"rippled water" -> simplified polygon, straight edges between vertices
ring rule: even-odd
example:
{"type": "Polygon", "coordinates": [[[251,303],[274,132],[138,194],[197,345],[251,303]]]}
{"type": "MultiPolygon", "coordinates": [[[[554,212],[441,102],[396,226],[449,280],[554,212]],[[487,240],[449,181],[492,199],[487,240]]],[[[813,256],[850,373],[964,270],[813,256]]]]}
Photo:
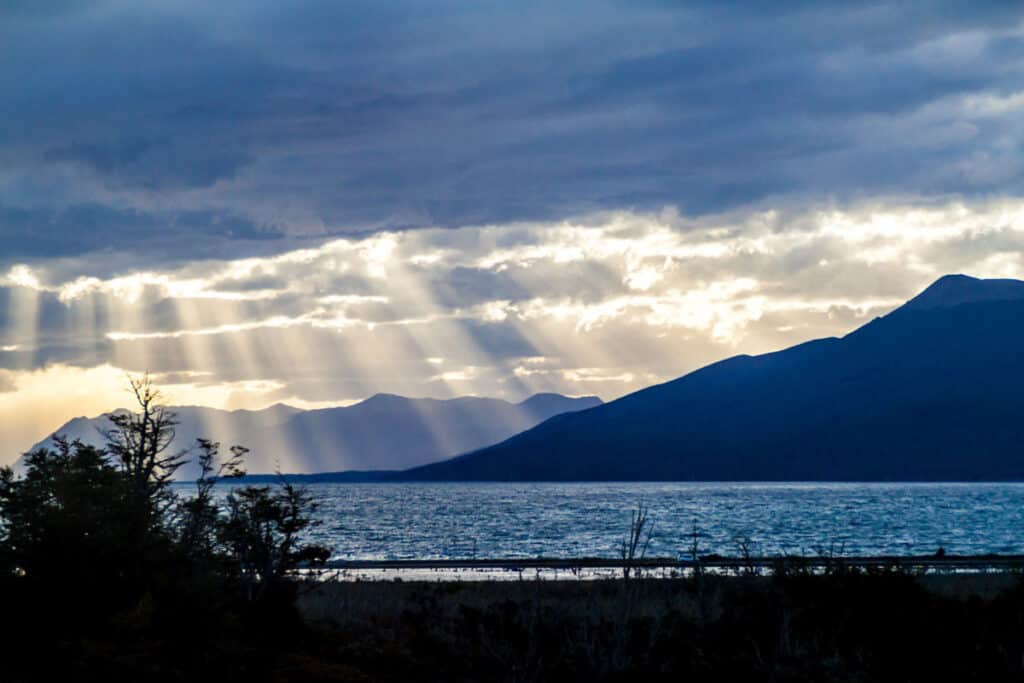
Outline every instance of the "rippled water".
{"type": "Polygon", "coordinates": [[[648,506],[655,529],[648,556],[688,555],[695,523],[699,534],[700,552],[736,555],[738,538],[750,538],[754,553],[818,553],[832,548],[845,554],[927,554],[942,546],[950,553],[1024,553],[1024,484],[698,483],[577,483],[573,484],[421,483],[415,484],[315,484],[308,487],[321,505],[316,539],[332,548],[336,558],[363,559],[616,556],[638,501],[648,506]]]}

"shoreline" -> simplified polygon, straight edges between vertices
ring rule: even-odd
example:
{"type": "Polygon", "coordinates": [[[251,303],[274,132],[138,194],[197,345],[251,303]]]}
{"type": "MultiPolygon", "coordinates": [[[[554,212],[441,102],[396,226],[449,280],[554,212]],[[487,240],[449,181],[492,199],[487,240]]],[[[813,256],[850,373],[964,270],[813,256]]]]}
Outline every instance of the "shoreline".
{"type": "Polygon", "coordinates": [[[682,579],[704,574],[725,577],[754,576],[764,577],[798,573],[821,575],[845,571],[898,572],[919,576],[978,575],[1002,574],[1016,577],[1024,572],[1024,555],[990,555],[872,556],[759,556],[738,557],[704,556],[695,561],[663,557],[628,560],[609,558],[532,558],[345,560],[328,561],[323,568],[326,579],[347,582],[382,582],[395,581],[418,582],[497,582],[531,580],[555,581],[608,580],[621,579],[627,569],[635,578],[654,579],[682,579]]]}

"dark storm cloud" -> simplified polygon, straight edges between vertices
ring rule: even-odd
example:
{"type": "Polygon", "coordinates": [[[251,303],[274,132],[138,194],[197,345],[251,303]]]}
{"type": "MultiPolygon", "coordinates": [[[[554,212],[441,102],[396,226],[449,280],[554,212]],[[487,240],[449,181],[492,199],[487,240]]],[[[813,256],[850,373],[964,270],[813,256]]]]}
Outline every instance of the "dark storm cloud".
{"type": "Polygon", "coordinates": [[[251,240],[283,232],[305,236],[399,227],[450,226],[566,217],[608,210],[648,211],[676,205],[688,213],[717,212],[767,203],[775,207],[878,196],[1013,195],[1021,193],[1020,108],[997,105],[1024,87],[1021,11],[1011,3],[782,3],[765,10],[750,3],[591,2],[585,3],[153,2],[47,2],[30,12],[5,10],[0,32],[0,163],[0,230],[6,261],[114,249],[159,262],[191,250],[197,257],[212,255],[201,239],[237,240],[240,253],[260,248],[251,240]]]}
{"type": "Polygon", "coordinates": [[[230,178],[253,159],[242,150],[224,149],[214,146],[199,145],[194,148],[180,147],[167,140],[152,140],[137,138],[118,140],[105,144],[91,144],[73,143],[69,146],[48,150],[43,157],[48,161],[82,163],[101,175],[117,179],[128,186],[152,189],[198,188],[212,186],[218,181],[230,178]]]}
{"type": "Polygon", "coordinates": [[[0,16],[17,17],[51,16],[64,14],[85,8],[94,2],[90,0],[36,0],[32,2],[21,2],[13,1],[0,4],[0,16]]]}
{"type": "Polygon", "coordinates": [[[77,203],[66,206],[31,208],[0,204],[0,240],[4,247],[0,262],[29,258],[43,259],[75,256],[97,250],[113,252],[128,251],[143,253],[161,261],[208,257],[233,253],[243,242],[270,240],[283,237],[279,227],[258,225],[247,217],[211,210],[149,211],[131,208],[123,209],[96,203],[77,203]]]}

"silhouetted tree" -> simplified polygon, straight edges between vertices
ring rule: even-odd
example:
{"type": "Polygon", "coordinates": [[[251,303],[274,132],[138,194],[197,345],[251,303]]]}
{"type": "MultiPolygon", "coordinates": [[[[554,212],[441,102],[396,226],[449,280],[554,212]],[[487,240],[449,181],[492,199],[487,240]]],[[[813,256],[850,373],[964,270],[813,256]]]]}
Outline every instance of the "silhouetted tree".
{"type": "Polygon", "coordinates": [[[630,531],[628,536],[621,543],[620,554],[623,561],[623,578],[628,580],[635,570],[633,562],[644,558],[653,536],[653,525],[650,521],[647,507],[643,503],[639,503],[636,510],[632,511],[630,531]]]}
{"type": "Polygon", "coordinates": [[[142,378],[130,378],[129,383],[138,407],[138,412],[127,411],[112,413],[108,418],[114,426],[105,432],[107,453],[119,464],[141,501],[140,513],[148,513],[153,510],[164,511],[175,499],[169,487],[177,470],[187,462],[188,449],[172,450],[178,420],[176,414],[163,405],[160,391],[155,386],[147,373],[142,378]]]}
{"type": "Polygon", "coordinates": [[[235,567],[246,601],[258,601],[265,597],[271,589],[277,587],[302,565],[314,567],[323,563],[330,553],[319,545],[302,543],[302,534],[317,523],[312,515],[317,506],[307,491],[292,485],[283,479],[275,491],[270,486],[246,486],[232,491],[227,497],[226,518],[222,525],[220,534],[235,567]]]}
{"type": "Polygon", "coordinates": [[[244,476],[243,460],[249,449],[236,445],[230,448],[231,457],[221,462],[218,457],[221,444],[202,437],[197,440],[198,454],[196,461],[199,469],[194,496],[180,501],[177,522],[178,542],[188,553],[197,558],[210,558],[217,553],[219,540],[218,534],[221,521],[221,509],[214,499],[213,492],[217,483],[224,479],[233,479],[244,476]]]}
{"type": "Polygon", "coordinates": [[[194,495],[178,495],[171,478],[186,461],[189,451],[173,450],[176,420],[147,376],[130,382],[139,410],[113,414],[105,450],[55,436],[51,447],[25,454],[25,474],[17,478],[10,468],[0,468],[0,603],[6,613],[20,616],[21,637],[8,650],[21,659],[0,662],[0,680],[6,663],[35,679],[41,665],[58,667],[58,678],[74,678],[83,639],[106,639],[100,656],[142,662],[164,645],[194,662],[194,671],[202,672],[225,651],[210,645],[227,632],[235,633],[232,648],[250,647],[246,638],[268,633],[267,626],[287,618],[289,633],[301,626],[294,606],[295,588],[289,580],[296,569],[326,559],[326,550],[305,543],[303,535],[313,524],[314,503],[308,493],[283,481],[279,487],[238,487],[223,498],[213,491],[218,482],[240,476],[246,449],[235,445],[222,462],[219,443],[199,438],[195,454],[199,472],[194,495]],[[48,655],[43,659],[31,659],[33,647],[48,655]]]}
{"type": "Polygon", "coordinates": [[[8,467],[0,475],[0,544],[8,577],[16,579],[10,587],[24,595],[33,595],[39,610],[52,603],[68,610],[67,619],[90,610],[103,612],[125,606],[138,597],[136,577],[130,569],[135,565],[134,545],[125,541],[134,534],[131,492],[121,472],[110,464],[102,451],[87,445],[58,438],[53,449],[40,449],[26,455],[24,477],[16,478],[8,467]]]}

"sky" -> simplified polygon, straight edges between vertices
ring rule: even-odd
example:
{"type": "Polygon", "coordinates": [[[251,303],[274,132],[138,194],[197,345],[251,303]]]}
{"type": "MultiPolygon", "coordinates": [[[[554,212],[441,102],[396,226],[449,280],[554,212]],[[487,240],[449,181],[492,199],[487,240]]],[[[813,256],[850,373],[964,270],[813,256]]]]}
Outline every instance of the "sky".
{"type": "Polygon", "coordinates": [[[815,338],[844,334],[899,305],[946,272],[983,277],[1024,277],[1024,9],[1008,2],[778,3],[627,1],[541,2],[178,0],[41,0],[0,2],[0,465],[72,418],[128,405],[126,375],[149,370],[173,403],[256,409],[279,401],[309,408],[352,403],[379,392],[440,398],[471,394],[519,400],[539,390],[614,398],[735,354],[765,352],[815,338]]]}

